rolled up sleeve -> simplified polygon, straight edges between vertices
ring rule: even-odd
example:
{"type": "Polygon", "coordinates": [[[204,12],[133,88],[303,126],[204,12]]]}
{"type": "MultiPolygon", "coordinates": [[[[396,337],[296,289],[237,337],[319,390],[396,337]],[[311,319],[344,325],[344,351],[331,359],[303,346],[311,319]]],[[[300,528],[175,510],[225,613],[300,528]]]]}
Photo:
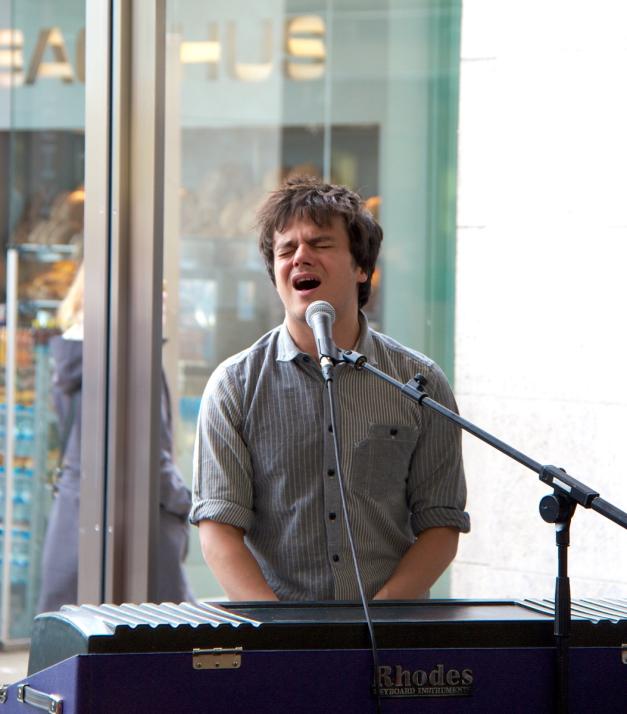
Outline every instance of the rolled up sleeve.
{"type": "MultiPolygon", "coordinates": [[[[407,486],[407,495],[410,508],[412,529],[415,535],[431,527],[453,527],[464,533],[470,531],[470,517],[464,510],[466,502],[466,487],[461,448],[461,429],[445,418],[423,405],[421,411],[422,427],[417,446],[413,456],[407,486]]],[[[437,365],[433,364],[427,376],[426,390],[429,395],[444,406],[456,412],[458,408],[445,376],[437,365]]]]}
{"type": "Polygon", "coordinates": [[[226,368],[221,366],[213,373],[206,386],[201,402],[194,451],[192,507],[189,521],[194,524],[208,519],[249,530],[253,520],[253,502],[252,469],[250,455],[241,435],[242,415],[241,403],[236,383],[226,368]]]}

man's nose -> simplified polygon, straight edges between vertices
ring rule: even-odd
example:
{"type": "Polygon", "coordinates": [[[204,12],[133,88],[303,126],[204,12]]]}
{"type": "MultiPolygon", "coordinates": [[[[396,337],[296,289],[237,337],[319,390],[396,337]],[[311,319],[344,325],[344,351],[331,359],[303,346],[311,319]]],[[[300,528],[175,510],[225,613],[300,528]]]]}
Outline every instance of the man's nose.
{"type": "Polygon", "coordinates": [[[312,251],[309,245],[303,242],[298,244],[296,251],[295,251],[293,260],[296,265],[305,264],[312,264],[312,251]]]}

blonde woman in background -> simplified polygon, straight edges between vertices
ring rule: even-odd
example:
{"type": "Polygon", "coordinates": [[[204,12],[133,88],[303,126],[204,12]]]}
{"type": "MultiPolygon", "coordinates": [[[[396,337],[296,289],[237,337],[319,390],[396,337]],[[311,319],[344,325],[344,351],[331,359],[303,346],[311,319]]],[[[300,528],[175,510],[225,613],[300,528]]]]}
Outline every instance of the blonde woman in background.
{"type": "MultiPolygon", "coordinates": [[[[84,268],[82,264],[57,314],[59,325],[64,330],[62,335],[52,338],[50,346],[54,364],[53,387],[53,398],[58,417],[62,456],[60,473],[56,484],[55,495],[49,517],[42,555],[42,575],[38,612],[58,610],[63,604],[77,604],[81,429],[81,408],[83,328],[84,268]]],[[[189,533],[188,516],[191,503],[191,495],[173,461],[170,397],[164,373],[162,372],[161,409],[160,492],[159,547],[157,589],[148,595],[152,602],[174,601],[179,602],[193,599],[182,564],[187,553],[189,533]]]]}

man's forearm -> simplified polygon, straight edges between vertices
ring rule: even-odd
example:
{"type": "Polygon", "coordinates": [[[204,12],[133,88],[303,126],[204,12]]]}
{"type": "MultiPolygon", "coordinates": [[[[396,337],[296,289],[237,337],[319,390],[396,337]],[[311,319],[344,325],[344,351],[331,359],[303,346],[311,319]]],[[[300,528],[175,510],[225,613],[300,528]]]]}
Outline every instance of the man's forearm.
{"type": "Polygon", "coordinates": [[[415,599],[425,597],[429,589],[452,561],[456,554],[459,535],[458,529],[444,527],[426,529],[418,537],[416,541],[404,555],[393,574],[375,596],[374,599],[415,599]]]}
{"type": "Polygon", "coordinates": [[[244,542],[242,530],[226,524],[207,520],[199,523],[200,542],[204,559],[214,574],[230,600],[236,601],[255,600],[277,600],[278,598],[267,583],[256,560],[244,542]]]}

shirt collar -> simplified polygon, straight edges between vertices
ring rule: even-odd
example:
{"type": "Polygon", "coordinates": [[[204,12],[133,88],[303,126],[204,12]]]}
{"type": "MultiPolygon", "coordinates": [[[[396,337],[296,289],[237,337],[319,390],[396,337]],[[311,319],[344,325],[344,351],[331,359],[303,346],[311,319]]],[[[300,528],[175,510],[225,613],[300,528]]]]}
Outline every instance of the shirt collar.
{"type": "Polygon", "coordinates": [[[360,335],[355,350],[366,357],[368,362],[373,365],[377,364],[374,346],[374,342],[371,329],[369,327],[368,320],[364,312],[360,310],[359,313],[360,335]]]}
{"type": "Polygon", "coordinates": [[[285,321],[280,326],[277,345],[277,361],[281,361],[288,362],[293,360],[303,353],[298,348],[294,342],[290,334],[285,321]]]}
{"type": "MultiPolygon", "coordinates": [[[[304,354],[296,345],[290,334],[285,321],[280,325],[277,347],[277,361],[289,362],[304,354]]],[[[369,363],[376,365],[374,349],[374,343],[366,315],[360,309],[358,318],[360,327],[360,335],[355,348],[357,352],[365,355],[369,363]]]]}

